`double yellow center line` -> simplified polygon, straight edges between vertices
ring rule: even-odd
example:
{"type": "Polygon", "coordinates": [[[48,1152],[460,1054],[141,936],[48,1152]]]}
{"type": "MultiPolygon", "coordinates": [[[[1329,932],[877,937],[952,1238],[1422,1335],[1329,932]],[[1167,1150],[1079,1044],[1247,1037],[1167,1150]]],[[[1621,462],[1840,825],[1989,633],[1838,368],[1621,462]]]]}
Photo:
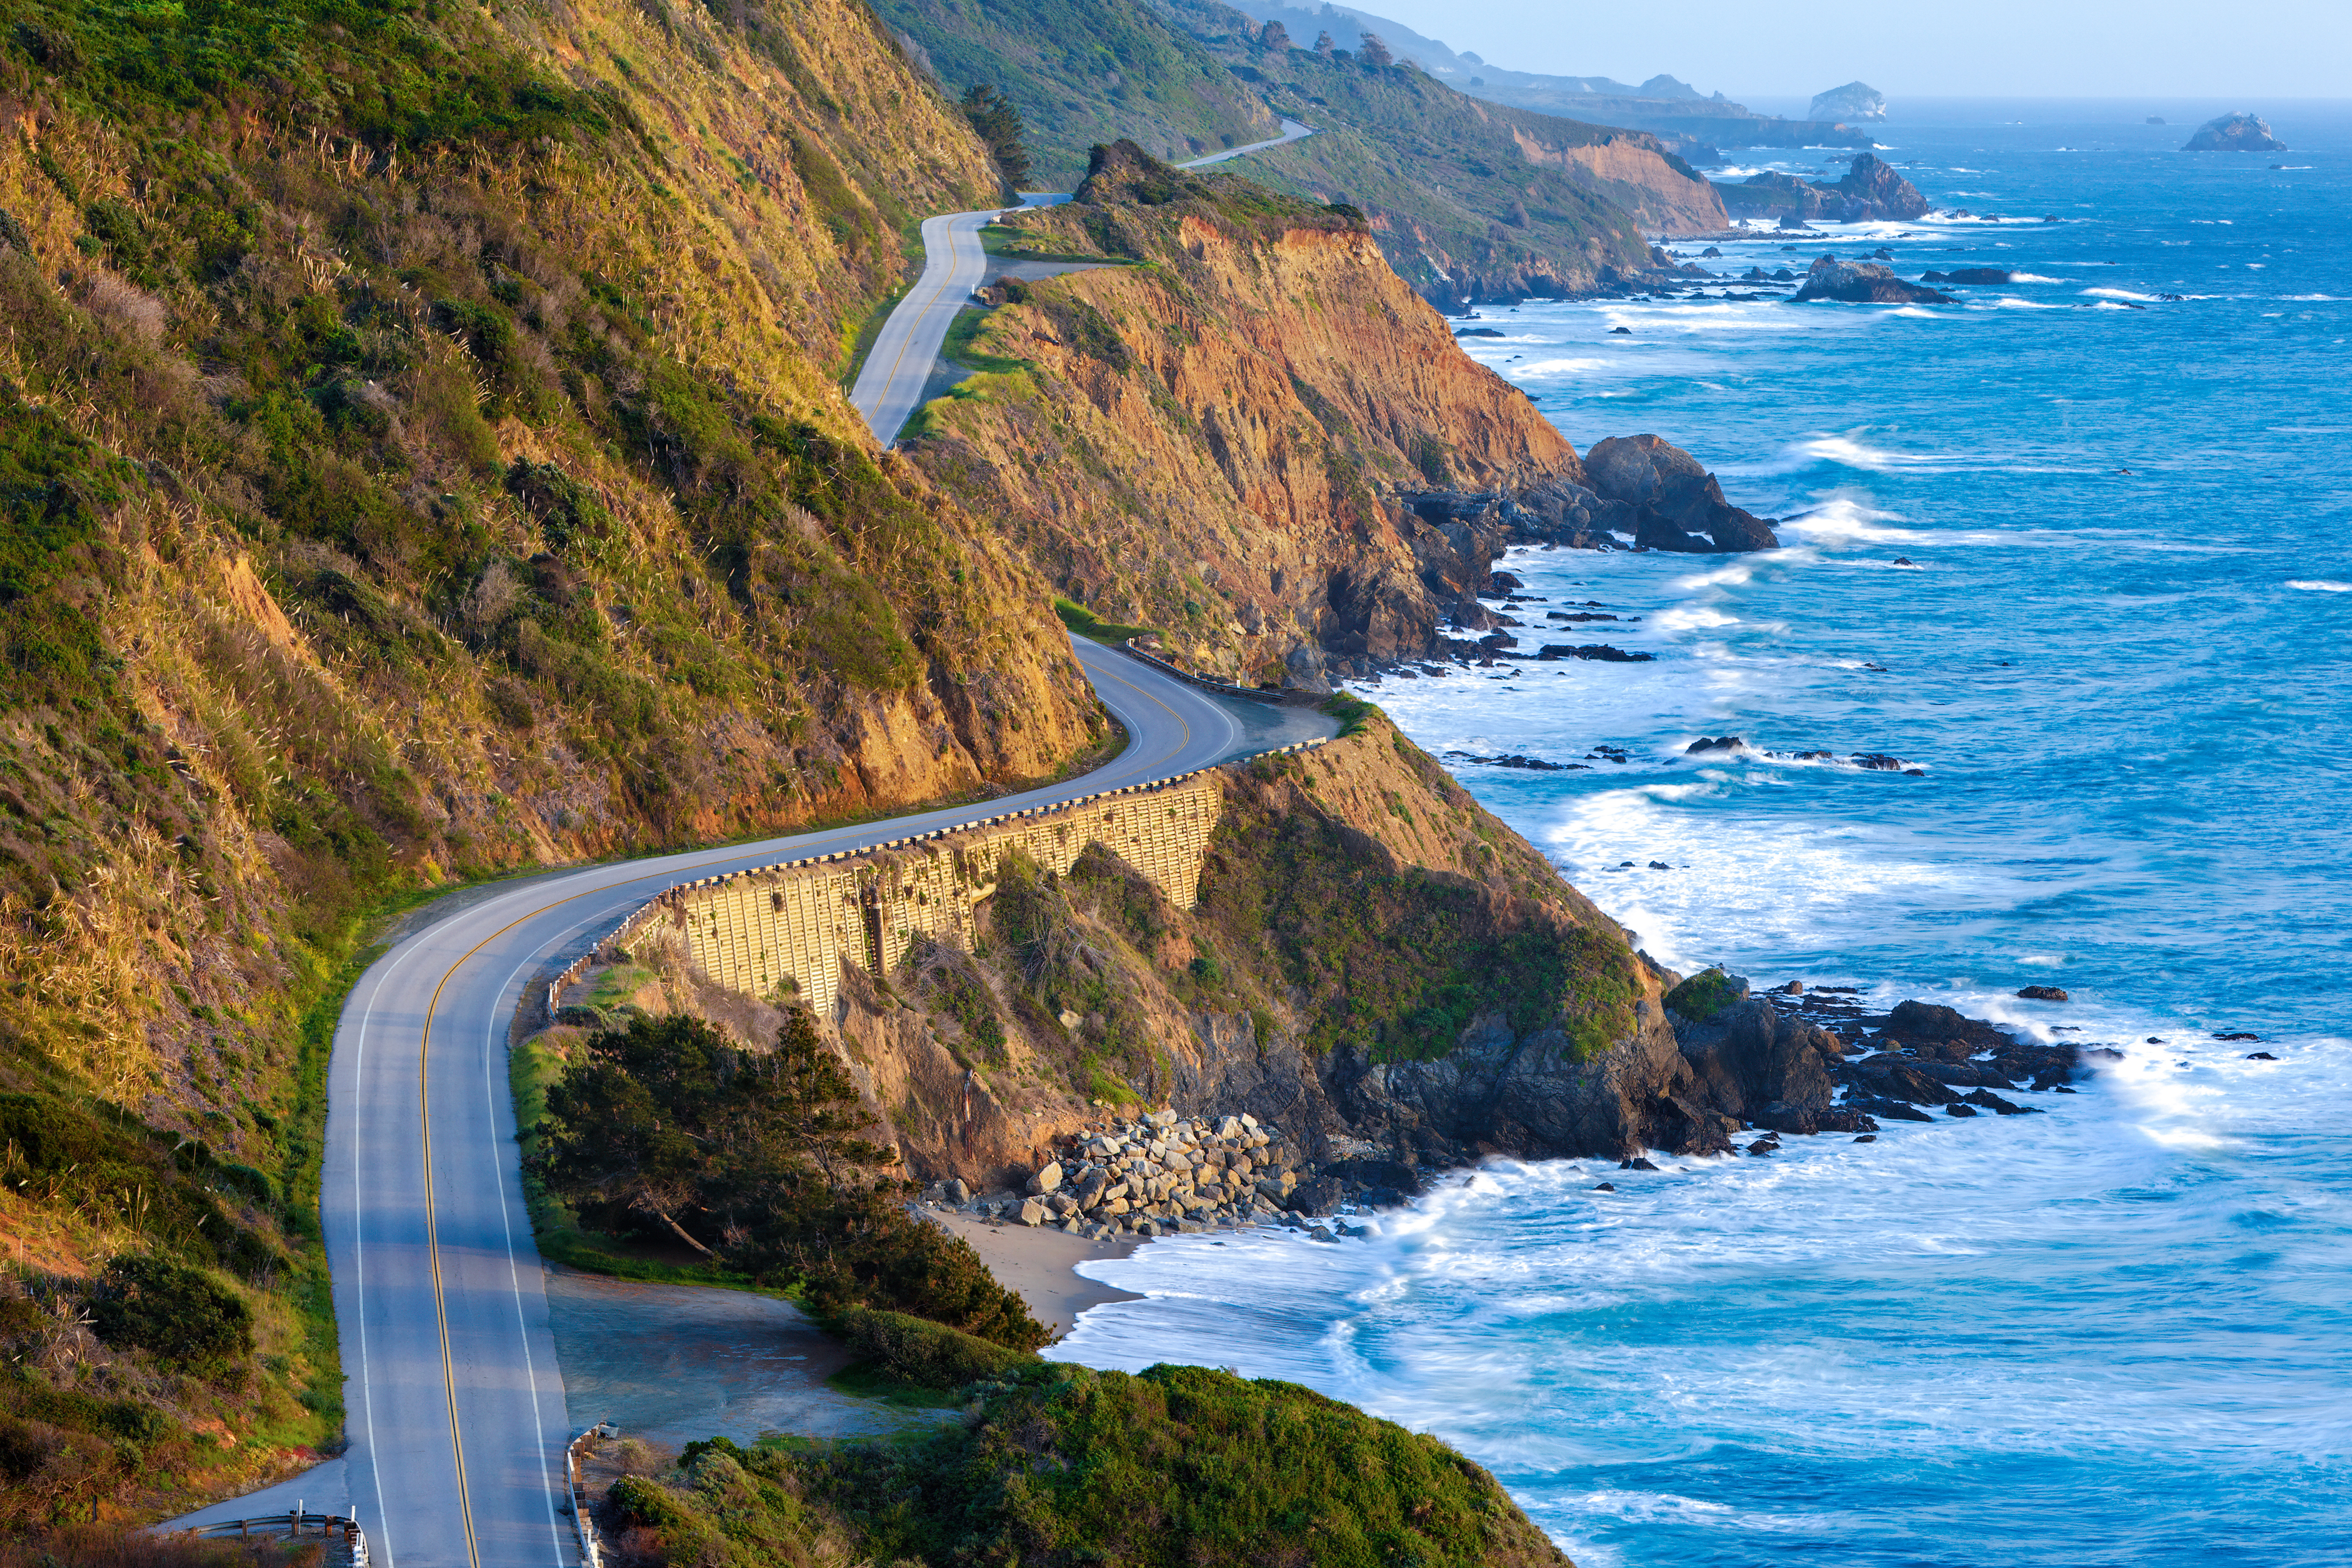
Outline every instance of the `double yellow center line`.
{"type": "MultiPolygon", "coordinates": [[[[432,1025],[447,985],[479,952],[516,928],[569,903],[614,892],[633,883],[668,879],[741,857],[738,852],[587,890],[530,910],[481,939],[446,968],[435,988],[420,1032],[417,1082],[424,1175],[424,1198],[429,1270],[455,1466],[458,1507],[465,1534],[468,1568],[482,1568],[479,1543],[472,1514],[441,1257],[438,1245],[429,1093],[429,1070],[432,1025]]],[[[1169,705],[1134,683],[1111,674],[1115,683],[1167,711],[1184,734],[1177,752],[1192,740],[1190,726],[1169,705]]]]}

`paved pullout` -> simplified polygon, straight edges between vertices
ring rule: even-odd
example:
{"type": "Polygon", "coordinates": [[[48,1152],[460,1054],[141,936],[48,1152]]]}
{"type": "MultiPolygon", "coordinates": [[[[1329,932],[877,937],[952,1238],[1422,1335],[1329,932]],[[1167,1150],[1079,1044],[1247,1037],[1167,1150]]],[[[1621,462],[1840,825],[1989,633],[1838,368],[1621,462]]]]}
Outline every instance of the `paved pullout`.
{"type": "Polygon", "coordinates": [[[556,873],[453,898],[448,914],[425,922],[367,970],[344,1005],[332,1055],[321,1210],[346,1379],[348,1453],[291,1482],[191,1515],[184,1523],[284,1511],[299,1497],[312,1511],[357,1510],[380,1568],[471,1568],[572,1564],[577,1557],[569,1521],[557,1512],[567,1420],[542,1273],[522,1195],[507,1063],[508,1028],[525,985],[672,883],[783,860],[843,850],[1176,774],[1337,727],[1312,711],[1222,702],[1122,654],[1080,641],[1075,649],[1094,686],[1131,737],[1118,757],[1092,773],[1003,800],[742,845],[556,873]]]}
{"type": "MultiPolygon", "coordinates": [[[[853,388],[851,402],[885,447],[895,443],[904,424],[923,400],[922,394],[952,322],[986,275],[987,258],[979,232],[1004,208],[928,217],[920,226],[927,259],[920,277],[886,320],[870,349],[853,388]]],[[[1189,161],[1177,167],[1197,168],[1286,144],[1315,133],[1312,129],[1286,117],[1281,120],[1284,135],[1189,161]]],[[[1034,205],[1051,205],[1068,199],[1066,193],[1022,193],[1034,205]]]]}

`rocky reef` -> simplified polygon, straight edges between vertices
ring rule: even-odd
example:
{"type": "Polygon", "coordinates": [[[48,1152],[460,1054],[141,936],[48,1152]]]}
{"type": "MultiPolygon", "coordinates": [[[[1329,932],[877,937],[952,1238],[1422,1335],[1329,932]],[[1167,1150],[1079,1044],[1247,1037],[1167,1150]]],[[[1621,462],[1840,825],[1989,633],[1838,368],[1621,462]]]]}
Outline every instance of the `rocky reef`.
{"type": "Polygon", "coordinates": [[[1855,153],[1846,174],[1833,183],[1805,181],[1795,175],[1778,172],[1757,174],[1739,184],[1717,184],[1717,189],[1729,213],[1741,215],[1776,215],[1785,219],[1855,223],[1884,220],[1908,221],[1927,215],[1932,205],[1906,178],[1872,152],[1855,153]]]}
{"type": "Polygon", "coordinates": [[[1581,483],[1559,478],[1506,492],[1421,491],[1407,497],[1413,513],[1445,538],[1464,567],[1461,575],[1483,584],[1486,577],[1473,563],[1491,562],[1514,545],[1539,544],[1580,548],[1636,548],[1687,553],[1733,553],[1776,548],[1780,543],[1768,520],[1728,503],[1716,477],[1692,455],[1653,434],[1603,439],[1588,450],[1581,483]]]}
{"type": "Polygon", "coordinates": [[[2242,112],[2221,116],[2200,127],[2184,146],[2183,152],[2287,152],[2286,144],[2276,140],[2266,121],[2256,116],[2242,112]]]}
{"type": "Polygon", "coordinates": [[[1826,254],[1814,261],[1792,302],[1837,301],[1858,303],[1955,303],[1954,297],[1925,285],[1907,282],[1896,277],[1886,266],[1874,262],[1844,262],[1826,254]]]}

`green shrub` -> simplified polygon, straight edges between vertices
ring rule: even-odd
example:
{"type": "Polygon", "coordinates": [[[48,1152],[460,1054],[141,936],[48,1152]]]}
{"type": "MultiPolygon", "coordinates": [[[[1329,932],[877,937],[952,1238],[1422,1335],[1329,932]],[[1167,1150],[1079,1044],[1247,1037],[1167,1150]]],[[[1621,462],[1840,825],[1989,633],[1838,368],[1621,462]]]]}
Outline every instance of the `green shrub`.
{"type": "Polygon", "coordinates": [[[809,1303],[828,1313],[863,1305],[911,1313],[1016,1349],[1032,1349],[1048,1337],[1017,1296],[998,1282],[966,1242],[908,1213],[894,1153],[863,1137],[875,1124],[838,1058],[824,1044],[804,1008],[793,1007],[772,1052],[743,1051],[710,1025],[685,1015],[632,1019],[625,1028],[590,1036],[561,1079],[549,1086],[528,1169],[588,1225],[610,1234],[683,1239],[723,1266],[771,1284],[798,1284],[809,1303]]]}
{"type": "Polygon", "coordinates": [[[169,1365],[194,1372],[218,1372],[253,1350],[252,1311],[241,1297],[195,1269],[152,1255],[133,1255],[113,1260],[89,1308],[93,1333],[107,1345],[146,1350],[169,1365]]]}
{"type": "Polygon", "coordinates": [[[1729,976],[1717,966],[1698,972],[1676,986],[1664,999],[1666,1009],[1696,1022],[1708,1021],[1747,995],[1747,983],[1729,976]]]}
{"type": "Polygon", "coordinates": [[[853,1304],[834,1314],[826,1325],[855,1353],[893,1379],[923,1387],[950,1389],[1002,1375],[1034,1358],[937,1322],[893,1312],[871,1310],[853,1304]]]}
{"type": "Polygon", "coordinates": [[[614,1488],[625,1521],[655,1533],[660,1561],[725,1568],[806,1560],[807,1542],[832,1535],[855,1541],[861,1560],[911,1564],[1018,1563],[1023,1568],[1218,1568],[1274,1563],[1311,1568],[1567,1568],[1567,1561],[1485,1470],[1444,1445],[1300,1386],[1196,1367],[1154,1366],[1137,1375],[1034,1362],[1011,1369],[961,1423],[919,1444],[828,1449],[776,1447],[746,1450],[724,1440],[693,1446],[680,1487],[639,1479],[614,1488]]]}

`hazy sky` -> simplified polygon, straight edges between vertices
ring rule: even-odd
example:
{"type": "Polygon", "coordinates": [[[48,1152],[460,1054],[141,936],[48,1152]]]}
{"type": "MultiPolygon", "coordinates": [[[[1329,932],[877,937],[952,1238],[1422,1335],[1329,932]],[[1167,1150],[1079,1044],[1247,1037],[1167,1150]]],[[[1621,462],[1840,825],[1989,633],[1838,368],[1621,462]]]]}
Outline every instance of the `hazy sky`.
{"type": "Polygon", "coordinates": [[[1726,95],[1809,95],[1859,78],[1891,96],[2241,97],[2257,113],[2263,99],[2352,97],[2352,0],[1972,0],[1939,5],[1903,3],[1819,7],[1761,7],[1748,0],[1679,0],[1672,5],[1563,5],[1556,0],[1355,0],[1355,9],[1394,17],[1427,36],[1512,68],[1641,81],[1661,71],[1726,95]]]}

